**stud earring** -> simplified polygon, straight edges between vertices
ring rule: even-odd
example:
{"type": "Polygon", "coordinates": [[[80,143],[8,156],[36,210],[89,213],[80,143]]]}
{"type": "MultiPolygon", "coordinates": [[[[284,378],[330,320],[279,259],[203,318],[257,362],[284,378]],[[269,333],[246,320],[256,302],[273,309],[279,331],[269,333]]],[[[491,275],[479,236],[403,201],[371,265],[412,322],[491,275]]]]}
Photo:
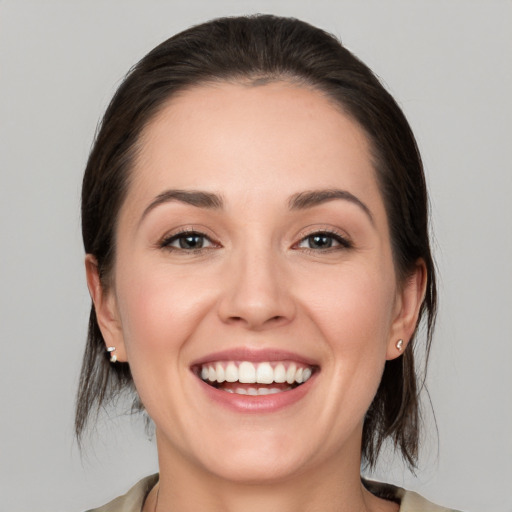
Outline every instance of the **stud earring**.
{"type": "Polygon", "coordinates": [[[403,339],[399,339],[396,344],[396,347],[398,351],[402,351],[403,343],[403,339]]]}
{"type": "Polygon", "coordinates": [[[112,352],[115,352],[116,348],[113,346],[107,347],[107,352],[110,353],[110,361],[111,363],[115,363],[117,360],[117,356],[112,352]]]}

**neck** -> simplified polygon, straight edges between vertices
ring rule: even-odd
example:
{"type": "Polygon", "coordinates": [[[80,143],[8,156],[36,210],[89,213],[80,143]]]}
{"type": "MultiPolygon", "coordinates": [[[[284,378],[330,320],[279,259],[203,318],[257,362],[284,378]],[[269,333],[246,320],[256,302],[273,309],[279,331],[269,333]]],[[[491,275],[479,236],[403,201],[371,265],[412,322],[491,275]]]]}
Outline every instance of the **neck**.
{"type": "MultiPolygon", "coordinates": [[[[361,464],[359,450],[345,450],[319,465],[307,468],[301,472],[280,478],[259,479],[255,481],[223,478],[195,465],[182,454],[174,452],[171,458],[165,447],[166,443],[159,440],[158,444],[160,471],[160,479],[158,491],[158,512],[195,512],[200,509],[209,512],[259,512],[263,509],[267,512],[360,512],[397,510],[396,505],[381,500],[368,493],[361,484],[359,469],[361,464]]],[[[154,512],[156,492],[155,491],[144,507],[144,512],[154,512]]]]}

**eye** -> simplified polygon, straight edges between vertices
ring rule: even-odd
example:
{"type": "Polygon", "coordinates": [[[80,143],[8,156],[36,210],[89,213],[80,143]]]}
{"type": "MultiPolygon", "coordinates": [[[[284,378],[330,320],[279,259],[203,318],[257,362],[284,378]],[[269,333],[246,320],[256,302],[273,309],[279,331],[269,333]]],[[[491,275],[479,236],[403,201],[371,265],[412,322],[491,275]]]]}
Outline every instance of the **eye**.
{"type": "Polygon", "coordinates": [[[322,231],[324,232],[319,232],[313,233],[302,239],[296,246],[300,248],[319,251],[340,248],[349,248],[353,246],[347,239],[336,233],[322,231]]]}
{"type": "Polygon", "coordinates": [[[209,237],[202,233],[194,231],[183,232],[177,233],[168,237],[164,238],[160,244],[160,247],[172,250],[178,250],[189,251],[191,252],[215,246],[209,237]]]}

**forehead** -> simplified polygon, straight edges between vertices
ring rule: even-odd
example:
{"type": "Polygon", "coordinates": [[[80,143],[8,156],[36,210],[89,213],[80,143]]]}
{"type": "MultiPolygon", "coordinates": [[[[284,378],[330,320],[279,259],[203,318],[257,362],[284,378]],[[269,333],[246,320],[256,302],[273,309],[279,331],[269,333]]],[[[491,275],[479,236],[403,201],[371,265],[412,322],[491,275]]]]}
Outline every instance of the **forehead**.
{"type": "Polygon", "coordinates": [[[252,197],[269,199],[280,192],[293,193],[304,189],[345,187],[359,194],[378,193],[368,141],[362,129],[323,93],[311,88],[282,82],[256,86],[241,84],[219,83],[191,88],[173,97],[160,111],[143,131],[133,177],[131,191],[136,194],[157,194],[168,188],[200,189],[228,195],[232,192],[250,201],[252,197]]]}

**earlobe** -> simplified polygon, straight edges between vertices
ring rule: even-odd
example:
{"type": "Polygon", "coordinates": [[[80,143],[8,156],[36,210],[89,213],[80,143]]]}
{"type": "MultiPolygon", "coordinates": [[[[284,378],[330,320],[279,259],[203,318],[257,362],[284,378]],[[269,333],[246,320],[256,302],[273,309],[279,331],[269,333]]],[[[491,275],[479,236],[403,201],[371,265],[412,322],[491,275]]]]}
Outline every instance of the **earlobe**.
{"type": "Polygon", "coordinates": [[[91,254],[87,254],[85,260],[86,275],[89,292],[95,308],[97,322],[105,342],[105,351],[110,347],[115,347],[116,360],[121,362],[126,361],[126,357],[121,325],[119,319],[115,297],[112,290],[105,289],[100,279],[98,266],[96,258],[91,254]]]}
{"type": "Polygon", "coordinates": [[[404,280],[397,297],[395,316],[391,329],[388,343],[387,356],[388,360],[394,359],[402,354],[405,350],[415,330],[421,306],[424,300],[427,282],[427,272],[425,262],[421,259],[417,261],[414,271],[404,280]]]}

